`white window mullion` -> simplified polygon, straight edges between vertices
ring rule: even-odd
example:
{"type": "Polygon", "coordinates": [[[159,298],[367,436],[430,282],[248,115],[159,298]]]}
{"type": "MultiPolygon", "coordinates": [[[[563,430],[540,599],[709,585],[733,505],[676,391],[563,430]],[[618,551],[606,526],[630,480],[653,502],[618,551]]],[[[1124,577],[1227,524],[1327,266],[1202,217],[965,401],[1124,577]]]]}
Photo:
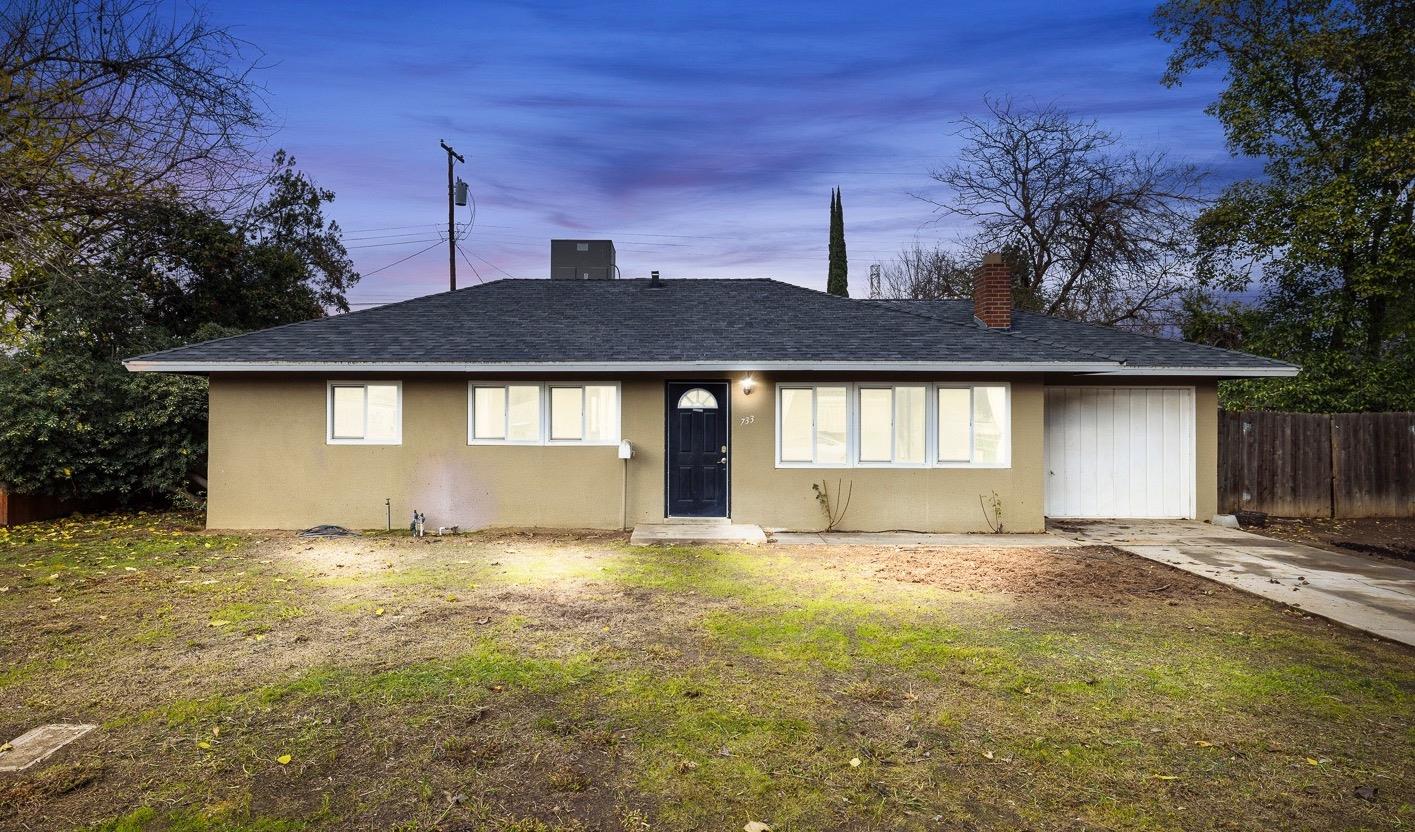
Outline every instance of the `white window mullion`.
{"type": "Polygon", "coordinates": [[[351,381],[330,381],[326,383],[327,409],[326,444],[401,444],[402,392],[401,382],[395,381],[361,382],[351,381]],[[359,423],[356,430],[349,422],[356,419],[359,423]]]}

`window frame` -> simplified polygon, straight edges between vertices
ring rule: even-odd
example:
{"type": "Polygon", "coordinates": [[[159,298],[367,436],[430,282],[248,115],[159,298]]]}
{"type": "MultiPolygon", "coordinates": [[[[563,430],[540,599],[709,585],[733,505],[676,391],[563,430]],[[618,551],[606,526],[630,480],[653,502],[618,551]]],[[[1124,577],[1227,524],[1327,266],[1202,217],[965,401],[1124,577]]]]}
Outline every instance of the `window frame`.
{"type": "Polygon", "coordinates": [[[326,380],[326,445],[381,445],[394,446],[402,444],[403,413],[403,388],[401,380],[326,380]],[[364,438],[336,437],[334,431],[335,418],[334,411],[334,392],[335,388],[362,388],[364,392],[364,438]],[[390,439],[367,439],[368,423],[368,405],[369,399],[367,390],[369,386],[391,386],[395,388],[395,436],[390,439]]]}
{"type": "Polygon", "coordinates": [[[933,467],[948,468],[1011,469],[1012,411],[1012,388],[1010,382],[975,382],[971,383],[935,383],[931,394],[934,420],[931,435],[932,447],[930,457],[933,467]],[[970,387],[969,406],[969,437],[970,461],[942,461],[938,459],[937,436],[937,388],[970,387]],[[977,435],[975,419],[977,398],[976,391],[980,387],[1001,387],[1003,391],[1003,414],[1001,440],[1004,459],[1000,462],[979,462],[975,460],[977,449],[976,445],[977,435]]]}
{"type": "Polygon", "coordinates": [[[835,381],[815,382],[780,382],[776,384],[775,399],[776,408],[775,423],[775,456],[777,468],[816,468],[839,469],[850,468],[855,454],[855,409],[852,403],[854,392],[852,383],[835,381]],[[811,461],[783,461],[782,456],[782,432],[781,428],[783,391],[788,389],[810,389],[812,396],[811,427],[811,461]],[[818,388],[844,388],[846,400],[846,453],[844,462],[819,463],[815,461],[818,454],[817,408],[819,400],[818,388]]]}
{"type": "Polygon", "coordinates": [[[930,439],[933,425],[930,398],[936,396],[933,385],[927,382],[863,382],[855,384],[850,399],[854,416],[853,422],[856,429],[854,452],[849,458],[857,468],[928,468],[932,457],[930,439]],[[862,444],[860,437],[863,427],[862,390],[883,389],[890,391],[890,421],[889,428],[890,460],[864,460],[860,458],[862,444]],[[898,420],[898,396],[896,390],[901,387],[922,388],[924,399],[924,451],[923,460],[918,462],[899,462],[895,460],[898,453],[898,437],[896,428],[898,420]]]}
{"type": "MultiPolygon", "coordinates": [[[[598,380],[529,381],[513,380],[470,380],[467,385],[467,412],[466,417],[467,445],[472,446],[510,445],[515,446],[619,446],[622,435],[622,383],[618,381],[598,380]],[[491,388],[536,387],[539,406],[537,439],[533,440],[484,439],[475,437],[475,389],[480,388],[491,388]],[[581,404],[581,439],[551,439],[551,388],[578,388],[582,390],[588,387],[612,387],[614,392],[613,436],[603,439],[589,440],[583,439],[588,416],[587,397],[582,391],[581,404]]],[[[504,400],[509,409],[510,399],[508,391],[504,400]]]]}
{"type": "Polygon", "coordinates": [[[518,445],[527,446],[540,445],[546,429],[545,410],[545,395],[543,386],[540,382],[494,381],[468,382],[467,403],[467,437],[469,445],[518,445]],[[509,389],[513,387],[535,387],[538,407],[537,418],[537,439],[531,440],[502,438],[479,438],[475,436],[475,414],[476,410],[475,397],[477,388],[492,389],[501,389],[503,393],[503,433],[508,435],[510,426],[509,414],[511,401],[509,389]]]}
{"type": "MultiPolygon", "coordinates": [[[[900,380],[850,382],[824,381],[785,381],[775,383],[775,467],[779,469],[799,468],[846,469],[926,469],[933,468],[1010,469],[1012,465],[1012,385],[1010,381],[947,381],[927,382],[900,380]],[[894,389],[901,387],[924,388],[925,401],[925,454],[923,462],[863,461],[859,460],[861,423],[860,391],[866,389],[894,389]],[[840,464],[782,460],[782,391],[789,389],[808,389],[812,391],[812,458],[817,456],[816,408],[818,404],[817,388],[846,388],[846,460],[840,464]],[[970,460],[939,460],[938,425],[938,389],[969,389],[968,421],[970,460]],[[980,387],[999,387],[1003,389],[1002,440],[1003,458],[1001,462],[976,462],[975,389],[980,387]]],[[[891,457],[895,452],[895,425],[898,403],[898,394],[891,392],[891,420],[890,429],[891,457]]]]}

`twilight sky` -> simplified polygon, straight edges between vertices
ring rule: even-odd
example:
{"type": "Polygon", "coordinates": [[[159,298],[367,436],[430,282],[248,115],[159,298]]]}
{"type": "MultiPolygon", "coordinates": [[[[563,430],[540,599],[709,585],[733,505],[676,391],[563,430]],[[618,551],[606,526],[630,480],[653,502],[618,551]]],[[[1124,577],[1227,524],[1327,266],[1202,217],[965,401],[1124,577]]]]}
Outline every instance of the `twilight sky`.
{"type": "MultiPolygon", "coordinates": [[[[960,228],[931,221],[930,207],[910,194],[931,193],[928,171],[953,160],[958,117],[979,110],[986,94],[1053,102],[1122,134],[1135,149],[1159,149],[1214,169],[1216,184],[1255,167],[1227,156],[1218,124],[1201,111],[1218,89],[1215,75],[1169,90],[1158,83],[1169,48],[1153,36],[1152,2],[1029,2],[671,3],[498,1],[454,4],[242,0],[212,5],[208,14],[265,52],[261,80],[279,128],[272,141],[338,197],[331,210],[364,277],[349,299],[364,305],[442,291],[446,286],[446,244],[425,251],[446,223],[444,138],[468,159],[459,169],[479,204],[474,227],[461,245],[482,278],[548,276],[548,240],[553,237],[614,238],[623,276],[771,277],[822,289],[825,281],[829,190],[843,187],[852,294],[863,295],[870,263],[883,261],[913,240],[950,240],[960,228]]],[[[478,280],[465,260],[458,259],[459,286],[478,280]]]]}

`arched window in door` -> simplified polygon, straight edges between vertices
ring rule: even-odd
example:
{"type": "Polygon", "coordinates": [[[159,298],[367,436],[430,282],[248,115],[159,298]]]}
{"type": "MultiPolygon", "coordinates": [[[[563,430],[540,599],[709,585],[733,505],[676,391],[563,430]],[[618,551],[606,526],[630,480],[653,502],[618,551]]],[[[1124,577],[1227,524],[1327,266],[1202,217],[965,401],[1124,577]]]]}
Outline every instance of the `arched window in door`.
{"type": "Polygon", "coordinates": [[[717,409],[718,405],[716,398],[712,393],[702,388],[692,388],[682,394],[677,405],[678,409],[710,410],[717,409]]]}

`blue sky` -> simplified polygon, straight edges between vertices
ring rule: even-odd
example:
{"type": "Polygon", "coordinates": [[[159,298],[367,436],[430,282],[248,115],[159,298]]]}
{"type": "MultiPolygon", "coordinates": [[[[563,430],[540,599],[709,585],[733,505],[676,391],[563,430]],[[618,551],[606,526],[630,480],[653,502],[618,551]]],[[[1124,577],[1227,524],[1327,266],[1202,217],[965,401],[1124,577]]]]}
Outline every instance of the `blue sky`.
{"type": "MultiPolygon", "coordinates": [[[[818,288],[825,283],[829,188],[843,188],[852,293],[863,294],[869,263],[884,261],[913,240],[950,240],[964,229],[931,221],[930,207],[911,194],[932,193],[929,170],[952,161],[958,146],[956,120],[981,109],[986,94],[1053,103],[1098,120],[1138,150],[1161,150],[1215,170],[1217,183],[1251,171],[1251,163],[1229,159],[1218,124],[1202,111],[1218,90],[1216,77],[1202,77],[1170,90],[1158,83],[1169,48],[1153,36],[1152,3],[769,3],[483,2],[462,4],[250,1],[214,4],[208,13],[265,52],[259,76],[278,127],[271,143],[295,153],[301,167],[338,195],[332,209],[364,279],[350,299],[367,305],[445,289],[446,246],[388,265],[431,245],[446,217],[444,138],[468,158],[459,171],[478,200],[477,222],[462,245],[483,278],[547,276],[550,237],[613,237],[624,276],[772,277],[818,288]]],[[[460,286],[478,279],[459,259],[460,286]]]]}

